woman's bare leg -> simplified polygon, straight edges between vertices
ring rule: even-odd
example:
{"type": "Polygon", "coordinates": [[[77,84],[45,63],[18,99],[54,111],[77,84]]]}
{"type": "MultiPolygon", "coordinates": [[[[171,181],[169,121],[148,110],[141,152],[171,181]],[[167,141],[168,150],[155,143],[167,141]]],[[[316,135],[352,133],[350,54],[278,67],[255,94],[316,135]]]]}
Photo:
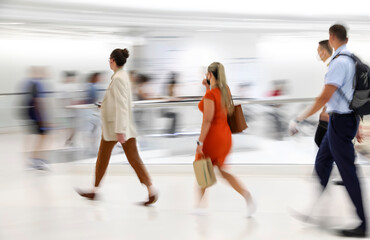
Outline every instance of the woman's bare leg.
{"type": "Polygon", "coordinates": [[[231,186],[248,201],[251,199],[251,195],[249,191],[244,187],[242,185],[234,176],[222,169],[223,168],[218,167],[221,174],[224,179],[226,179],[231,186]]]}
{"type": "Polygon", "coordinates": [[[227,180],[232,187],[241,195],[243,196],[247,203],[247,214],[249,218],[255,211],[256,209],[256,206],[250,193],[234,176],[222,169],[223,168],[218,167],[221,174],[223,178],[227,180]]]}
{"type": "Polygon", "coordinates": [[[199,208],[204,207],[204,204],[201,203],[204,203],[203,200],[205,194],[206,188],[199,188],[199,194],[198,205],[197,207],[199,208]]]}

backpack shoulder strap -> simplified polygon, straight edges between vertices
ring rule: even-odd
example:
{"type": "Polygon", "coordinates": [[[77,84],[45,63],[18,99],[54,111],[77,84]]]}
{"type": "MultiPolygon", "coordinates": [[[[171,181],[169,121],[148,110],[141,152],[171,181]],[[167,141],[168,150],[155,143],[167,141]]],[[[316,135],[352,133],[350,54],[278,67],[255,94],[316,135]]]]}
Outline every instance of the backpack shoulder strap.
{"type": "Polygon", "coordinates": [[[351,103],[347,97],[345,95],[341,88],[337,88],[338,93],[344,98],[349,105],[350,107],[351,103]]]}
{"type": "MultiPolygon", "coordinates": [[[[332,61],[339,57],[340,56],[345,56],[350,57],[356,64],[357,60],[357,57],[354,56],[354,54],[339,53],[330,61],[332,61]]],[[[341,88],[339,87],[338,86],[337,90],[340,95],[344,98],[349,105],[350,107],[351,102],[349,100],[345,95],[341,88]]]]}
{"type": "Polygon", "coordinates": [[[355,63],[360,62],[361,62],[358,57],[353,54],[340,53],[334,58],[333,59],[333,60],[338,57],[341,56],[346,56],[352,59],[355,63]]]}

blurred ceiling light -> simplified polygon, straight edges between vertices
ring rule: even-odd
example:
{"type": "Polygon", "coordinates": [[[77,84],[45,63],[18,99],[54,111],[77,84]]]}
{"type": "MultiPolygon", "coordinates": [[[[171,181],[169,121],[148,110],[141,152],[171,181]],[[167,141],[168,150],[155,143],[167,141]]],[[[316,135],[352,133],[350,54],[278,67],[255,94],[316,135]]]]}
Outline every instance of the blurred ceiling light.
{"type": "Polygon", "coordinates": [[[199,29],[195,31],[199,32],[219,32],[222,30],[216,29],[199,29]]]}
{"type": "Polygon", "coordinates": [[[80,13],[89,14],[102,14],[103,12],[102,11],[88,10],[83,10],[79,11],[80,13]]]}
{"type": "Polygon", "coordinates": [[[0,22],[0,25],[21,25],[26,23],[14,22],[0,22]]]}
{"type": "Polygon", "coordinates": [[[156,11],[200,12],[215,13],[231,13],[265,15],[281,15],[304,16],[325,16],[332,15],[339,16],[368,15],[370,1],[366,0],[355,0],[353,4],[348,4],[348,0],[312,0],[308,1],[286,0],[266,0],[252,1],[238,0],[218,1],[216,5],[214,0],[195,0],[177,1],[175,5],[172,0],[147,0],[133,1],[111,0],[56,0],[52,1],[48,0],[37,0],[37,2],[58,2],[65,5],[70,4],[77,4],[98,7],[110,7],[132,9],[138,9],[156,11]]]}
{"type": "Polygon", "coordinates": [[[88,34],[114,34],[115,32],[104,31],[100,32],[99,31],[96,31],[92,32],[88,32],[88,34]]]}

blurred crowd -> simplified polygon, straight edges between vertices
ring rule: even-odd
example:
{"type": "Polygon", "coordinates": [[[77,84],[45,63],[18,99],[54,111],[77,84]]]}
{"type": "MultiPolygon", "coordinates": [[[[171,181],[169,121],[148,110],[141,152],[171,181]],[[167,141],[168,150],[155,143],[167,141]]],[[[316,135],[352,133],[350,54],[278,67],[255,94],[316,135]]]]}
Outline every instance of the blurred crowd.
{"type": "MultiPolygon", "coordinates": [[[[20,105],[19,118],[26,127],[25,133],[27,133],[25,151],[30,153],[29,156],[31,166],[37,169],[46,169],[47,150],[53,149],[79,148],[83,149],[84,156],[96,156],[99,142],[101,136],[100,115],[97,105],[101,102],[107,86],[105,72],[93,72],[84,76],[75,71],[65,71],[61,73],[61,82],[57,85],[51,83],[49,75],[49,68],[40,66],[31,66],[27,72],[27,76],[21,84],[20,89],[21,94],[19,100],[20,105]],[[57,140],[50,136],[50,132],[57,133],[58,137],[57,140]],[[80,142],[81,137],[86,140],[80,142]]],[[[131,70],[129,73],[133,91],[133,101],[154,100],[152,99],[169,101],[176,100],[176,89],[178,82],[178,73],[174,72],[169,72],[168,76],[163,85],[163,95],[159,97],[154,94],[149,84],[151,80],[148,75],[139,73],[131,70]]],[[[160,117],[165,119],[166,124],[161,131],[162,134],[175,134],[177,130],[178,113],[175,108],[168,107],[160,109],[160,117]]],[[[150,113],[144,109],[139,108],[134,110],[135,121],[138,126],[139,131],[144,132],[149,128],[148,123],[150,120],[150,113]]]]}

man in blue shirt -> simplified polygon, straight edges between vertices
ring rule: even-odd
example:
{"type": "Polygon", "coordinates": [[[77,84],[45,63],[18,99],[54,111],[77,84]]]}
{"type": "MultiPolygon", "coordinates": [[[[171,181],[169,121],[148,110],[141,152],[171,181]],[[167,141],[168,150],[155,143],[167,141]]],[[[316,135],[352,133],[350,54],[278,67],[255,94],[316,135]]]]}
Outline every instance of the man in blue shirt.
{"type": "Polygon", "coordinates": [[[350,109],[347,101],[338,91],[339,88],[349,101],[353,99],[353,81],[355,73],[355,65],[353,60],[346,56],[337,56],[341,53],[351,54],[345,46],[348,41],[346,28],[338,23],[329,28],[329,42],[335,51],[331,59],[328,70],[325,76],[325,86],[323,91],[312,106],[304,113],[296,119],[297,124],[323,108],[325,103],[330,116],[328,130],[323,139],[318,153],[316,157],[315,169],[323,189],[327,186],[334,162],[336,163],[346,189],[356,209],[357,214],[361,221],[360,225],[353,229],[339,231],[340,235],[352,237],[365,237],[367,232],[366,218],[363,205],[362,194],[358,177],[356,172],[354,147],[352,141],[356,134],[359,123],[359,117],[350,109]]]}
{"type": "Polygon", "coordinates": [[[24,90],[26,94],[25,107],[27,115],[29,122],[31,133],[37,135],[37,139],[28,143],[32,145],[31,162],[30,166],[36,169],[41,170],[47,170],[47,162],[44,155],[45,144],[47,144],[48,124],[46,104],[46,100],[45,86],[43,82],[46,74],[45,69],[41,67],[32,67],[30,73],[33,75],[27,80],[26,85],[24,90]]]}

